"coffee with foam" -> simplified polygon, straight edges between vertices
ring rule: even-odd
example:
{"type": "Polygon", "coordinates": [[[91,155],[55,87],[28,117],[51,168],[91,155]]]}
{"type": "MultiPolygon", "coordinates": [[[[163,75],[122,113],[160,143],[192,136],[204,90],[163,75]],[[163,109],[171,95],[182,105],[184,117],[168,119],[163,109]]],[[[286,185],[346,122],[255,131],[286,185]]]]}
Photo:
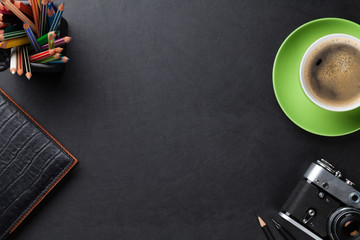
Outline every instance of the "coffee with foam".
{"type": "Polygon", "coordinates": [[[313,50],[308,57],[305,63],[304,72],[304,79],[307,87],[312,96],[324,104],[335,107],[343,107],[351,105],[359,101],[360,97],[360,44],[350,39],[340,38],[333,38],[322,43],[313,50]]]}

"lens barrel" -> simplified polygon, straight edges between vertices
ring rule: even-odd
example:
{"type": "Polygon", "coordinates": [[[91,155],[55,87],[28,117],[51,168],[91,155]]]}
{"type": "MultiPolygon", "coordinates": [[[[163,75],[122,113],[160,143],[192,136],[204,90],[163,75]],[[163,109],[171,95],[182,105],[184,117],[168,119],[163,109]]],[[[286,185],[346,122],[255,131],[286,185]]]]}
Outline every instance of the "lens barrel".
{"type": "Polygon", "coordinates": [[[328,233],[332,240],[360,240],[360,211],[357,209],[349,207],[345,207],[337,209],[334,213],[332,213],[328,221],[328,233]]]}

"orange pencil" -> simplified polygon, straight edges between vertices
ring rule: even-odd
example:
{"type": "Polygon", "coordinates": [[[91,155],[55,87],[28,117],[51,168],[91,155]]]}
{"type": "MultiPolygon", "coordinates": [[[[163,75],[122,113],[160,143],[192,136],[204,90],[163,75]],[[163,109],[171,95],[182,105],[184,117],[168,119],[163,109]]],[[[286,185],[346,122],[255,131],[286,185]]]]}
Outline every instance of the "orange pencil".
{"type": "Polygon", "coordinates": [[[34,31],[37,33],[38,33],[38,31],[35,24],[27,17],[24,14],[24,13],[19,10],[14,4],[9,1],[11,0],[1,0],[1,2],[21,20],[24,22],[28,23],[33,30],[34,31]]]}
{"type": "Polygon", "coordinates": [[[23,73],[23,61],[22,46],[18,46],[20,47],[16,47],[18,48],[17,55],[17,73],[20,77],[23,73]]]}
{"type": "Polygon", "coordinates": [[[20,1],[15,1],[14,5],[21,11],[27,15],[31,17],[33,17],[33,15],[31,7],[27,5],[20,1]]]}
{"type": "MultiPolygon", "coordinates": [[[[37,2],[37,0],[29,0],[29,1],[31,5],[34,21],[37,31],[35,31],[39,36],[40,26],[40,19],[39,8],[37,2]]],[[[39,37],[38,35],[37,37],[39,37]]]]}

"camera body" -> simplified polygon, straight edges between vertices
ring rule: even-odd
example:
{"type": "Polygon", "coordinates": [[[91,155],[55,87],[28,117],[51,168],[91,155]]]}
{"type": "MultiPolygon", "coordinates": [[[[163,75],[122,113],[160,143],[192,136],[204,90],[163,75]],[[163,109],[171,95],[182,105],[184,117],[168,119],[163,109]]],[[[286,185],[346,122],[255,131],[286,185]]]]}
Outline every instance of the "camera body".
{"type": "Polygon", "coordinates": [[[311,164],[307,171],[305,172],[304,177],[297,185],[283,207],[279,215],[286,220],[310,236],[317,240],[327,239],[336,240],[360,240],[360,192],[354,188],[354,183],[347,179],[343,178],[341,172],[336,170],[332,165],[325,160],[321,159],[316,162],[311,164]]]}

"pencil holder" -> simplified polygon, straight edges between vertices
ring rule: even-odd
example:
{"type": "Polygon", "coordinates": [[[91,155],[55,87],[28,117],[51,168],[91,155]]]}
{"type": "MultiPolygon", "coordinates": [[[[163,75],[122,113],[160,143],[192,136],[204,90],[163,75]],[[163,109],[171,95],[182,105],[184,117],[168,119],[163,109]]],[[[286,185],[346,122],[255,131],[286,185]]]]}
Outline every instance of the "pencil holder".
{"type": "MultiPolygon", "coordinates": [[[[51,74],[60,74],[64,73],[66,64],[47,64],[35,63],[31,63],[31,69],[32,73],[51,74]]],[[[2,72],[9,69],[10,67],[10,62],[11,50],[9,49],[0,49],[0,72],[2,72]]],[[[57,35],[58,39],[64,37],[68,35],[68,24],[66,20],[62,16],[58,30],[59,32],[57,35]]],[[[67,44],[61,47],[63,48],[62,54],[66,56],[67,44]]],[[[29,5],[30,4],[26,1],[21,1],[25,4],[29,5]]]]}

